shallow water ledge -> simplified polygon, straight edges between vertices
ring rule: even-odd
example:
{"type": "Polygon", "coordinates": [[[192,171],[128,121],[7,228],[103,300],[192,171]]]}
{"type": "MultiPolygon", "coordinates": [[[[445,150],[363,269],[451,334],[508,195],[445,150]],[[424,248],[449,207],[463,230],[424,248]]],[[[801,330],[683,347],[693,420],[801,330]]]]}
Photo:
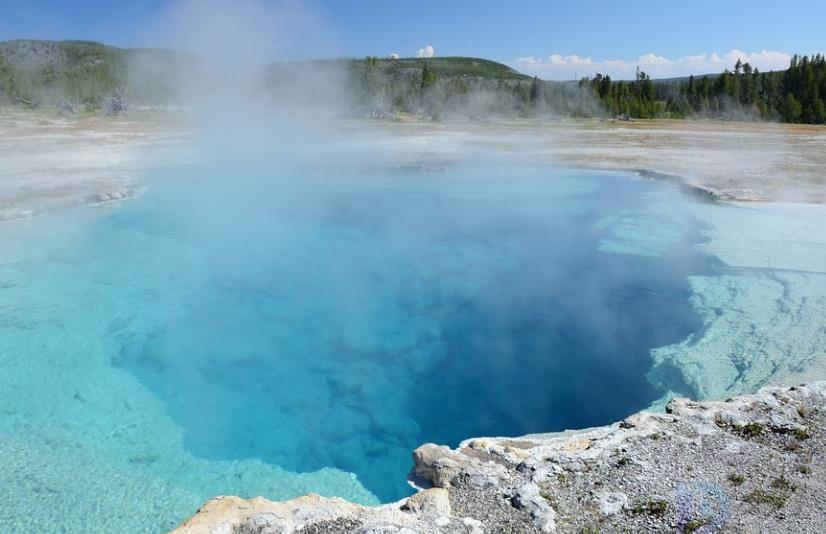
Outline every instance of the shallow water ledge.
{"type": "Polygon", "coordinates": [[[822,499],[826,491],[826,381],[786,388],[773,387],[722,402],[696,402],[681,398],[670,401],[664,413],[640,412],[612,425],[584,430],[510,438],[478,438],[465,441],[456,449],[426,443],[413,453],[415,465],[410,478],[423,490],[408,499],[378,507],[365,507],[342,500],[310,495],[284,502],[232,497],[212,498],[174,534],[354,532],[454,532],[458,533],[497,532],[665,531],[692,532],[705,525],[707,533],[719,531],[815,532],[826,520],[822,499]]]}

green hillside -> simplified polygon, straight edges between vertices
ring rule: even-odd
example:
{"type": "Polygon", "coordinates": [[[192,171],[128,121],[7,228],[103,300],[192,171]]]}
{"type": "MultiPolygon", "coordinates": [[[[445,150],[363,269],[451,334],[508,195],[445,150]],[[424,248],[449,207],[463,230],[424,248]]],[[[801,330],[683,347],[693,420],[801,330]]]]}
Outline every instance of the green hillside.
{"type": "Polygon", "coordinates": [[[268,70],[269,87],[280,101],[286,101],[309,107],[329,106],[363,116],[385,116],[403,112],[439,117],[448,114],[477,115],[500,114],[511,115],[527,113],[533,78],[520,73],[503,64],[479,58],[455,57],[393,59],[389,58],[368,57],[363,59],[333,59],[275,63],[268,70]]]}
{"type": "Polygon", "coordinates": [[[395,59],[371,58],[358,61],[362,63],[372,60],[377,67],[385,69],[390,72],[394,70],[415,69],[423,69],[425,64],[438,76],[450,77],[455,76],[468,76],[499,79],[527,80],[531,78],[503,64],[485,59],[465,57],[438,57],[425,59],[419,58],[405,58],[395,59]]]}
{"type": "Polygon", "coordinates": [[[173,97],[179,63],[183,56],[169,51],[141,49],[122,49],[93,42],[79,41],[51,41],[15,40],[0,43],[0,101],[31,106],[50,105],[68,103],[75,107],[98,108],[103,100],[117,92],[123,92],[136,101],[168,100],[173,97]]]}
{"type": "MultiPolygon", "coordinates": [[[[198,62],[195,58],[167,50],[149,49],[124,49],[86,41],[59,41],[15,40],[0,43],[0,102],[34,107],[41,106],[69,105],[73,108],[98,109],[105,99],[118,92],[126,94],[130,102],[154,104],[170,103],[180,97],[177,92],[181,75],[198,62]]],[[[411,100],[404,107],[409,108],[419,101],[423,83],[414,81],[426,72],[430,81],[463,80],[454,89],[462,90],[462,84],[480,80],[521,84],[529,82],[530,78],[503,64],[483,59],[462,57],[384,59],[376,58],[311,61],[273,64],[271,71],[274,88],[284,89],[285,84],[317,76],[319,72],[334,73],[335,80],[346,82],[344,87],[328,88],[327,99],[332,99],[331,90],[346,91],[346,96],[364,104],[374,92],[394,93],[397,104],[402,98],[399,94],[404,91],[411,100]]]]}

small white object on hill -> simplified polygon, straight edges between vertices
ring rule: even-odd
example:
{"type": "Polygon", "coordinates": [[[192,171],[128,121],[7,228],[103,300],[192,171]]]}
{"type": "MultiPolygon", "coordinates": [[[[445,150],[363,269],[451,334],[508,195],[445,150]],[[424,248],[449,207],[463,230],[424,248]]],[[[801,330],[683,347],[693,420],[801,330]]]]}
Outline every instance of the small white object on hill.
{"type": "Polygon", "coordinates": [[[432,45],[428,45],[423,48],[418,50],[417,57],[422,58],[430,58],[434,57],[435,53],[435,49],[432,45]]]}

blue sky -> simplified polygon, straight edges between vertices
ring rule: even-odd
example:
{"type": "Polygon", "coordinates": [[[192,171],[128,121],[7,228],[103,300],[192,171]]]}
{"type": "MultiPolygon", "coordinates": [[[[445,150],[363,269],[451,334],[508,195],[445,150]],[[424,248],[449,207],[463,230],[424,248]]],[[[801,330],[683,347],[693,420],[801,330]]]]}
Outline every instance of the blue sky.
{"type": "Polygon", "coordinates": [[[72,38],[96,40],[122,46],[175,46],[175,31],[158,31],[176,4],[207,5],[215,13],[244,3],[256,5],[253,23],[261,33],[295,34],[280,39],[279,48],[269,55],[295,57],[388,55],[394,52],[407,57],[432,44],[435,55],[464,55],[491,58],[549,78],[566,78],[601,71],[625,77],[638,65],[657,75],[674,75],[710,69],[717,72],[731,60],[741,56],[764,68],[781,68],[792,52],[809,53],[826,50],[826,1],[801,2],[698,0],[682,2],[644,0],[617,2],[594,0],[504,2],[500,0],[478,0],[471,2],[366,0],[362,1],[224,0],[133,0],[125,3],[111,0],[0,0],[0,39],[26,37],[55,39],[72,38]],[[277,18],[286,11],[294,21],[298,12],[302,22],[267,31],[262,26],[262,19],[277,18]]]}

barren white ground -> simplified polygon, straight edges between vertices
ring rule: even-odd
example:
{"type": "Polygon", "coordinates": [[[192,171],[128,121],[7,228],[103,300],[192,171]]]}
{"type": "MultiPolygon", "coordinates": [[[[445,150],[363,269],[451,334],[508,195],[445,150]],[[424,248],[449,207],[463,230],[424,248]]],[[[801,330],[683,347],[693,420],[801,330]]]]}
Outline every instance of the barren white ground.
{"type": "Polygon", "coordinates": [[[85,203],[92,204],[129,197],[139,192],[138,176],[143,162],[150,160],[157,162],[163,160],[163,152],[179,144],[185,135],[185,130],[173,126],[171,121],[148,116],[112,120],[96,117],[78,119],[59,118],[50,113],[37,114],[0,108],[0,220],[26,217],[47,211],[85,203]]]}

